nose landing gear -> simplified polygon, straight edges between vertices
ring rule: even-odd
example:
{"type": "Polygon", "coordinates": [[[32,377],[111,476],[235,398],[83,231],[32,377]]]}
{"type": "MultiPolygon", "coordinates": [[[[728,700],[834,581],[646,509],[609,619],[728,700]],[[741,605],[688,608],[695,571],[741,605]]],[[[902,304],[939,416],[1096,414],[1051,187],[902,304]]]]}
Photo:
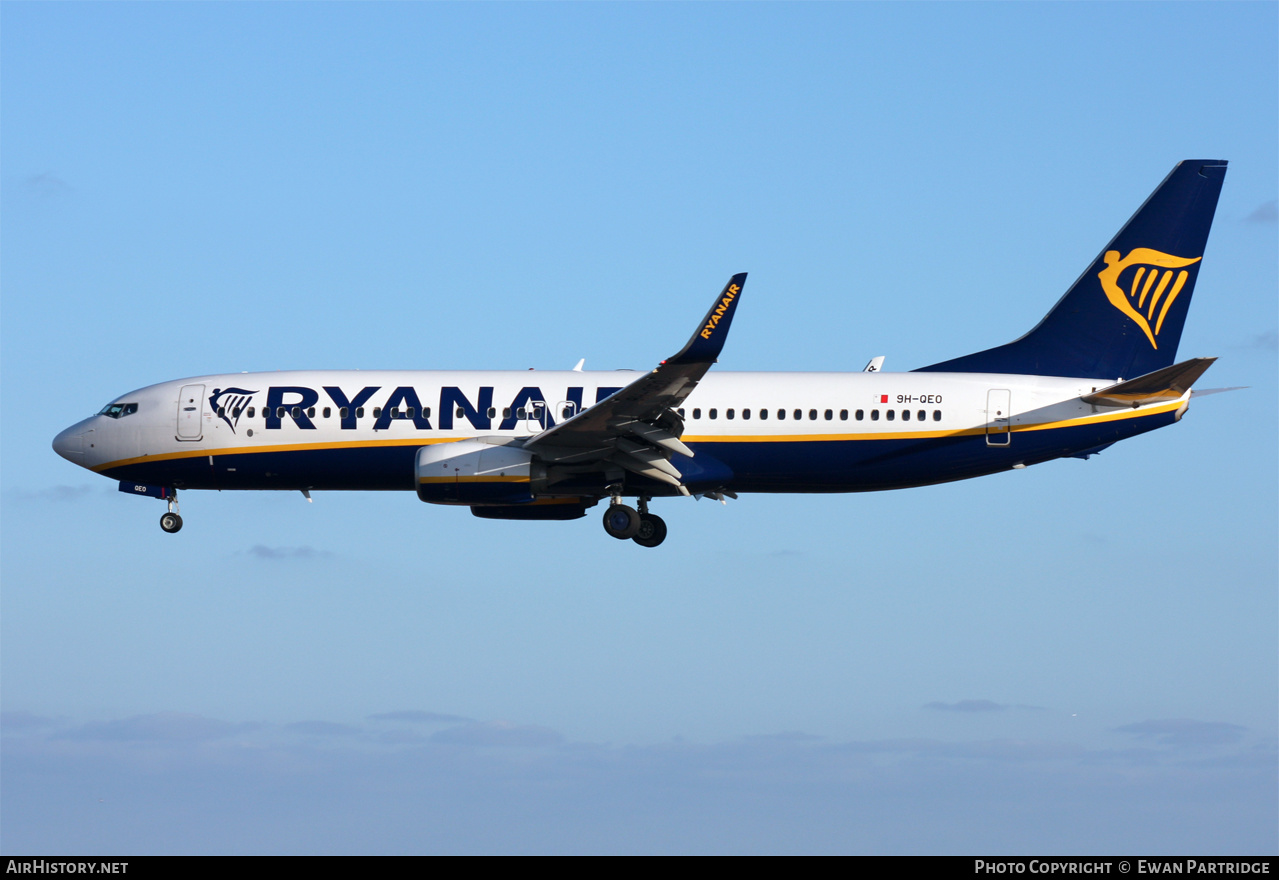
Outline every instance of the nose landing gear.
{"type": "Polygon", "coordinates": [[[181,517],[178,512],[178,506],[176,490],[172,490],[172,494],[167,497],[168,507],[168,511],[160,519],[160,525],[163,531],[167,533],[176,533],[182,528],[183,522],[181,517]]]}

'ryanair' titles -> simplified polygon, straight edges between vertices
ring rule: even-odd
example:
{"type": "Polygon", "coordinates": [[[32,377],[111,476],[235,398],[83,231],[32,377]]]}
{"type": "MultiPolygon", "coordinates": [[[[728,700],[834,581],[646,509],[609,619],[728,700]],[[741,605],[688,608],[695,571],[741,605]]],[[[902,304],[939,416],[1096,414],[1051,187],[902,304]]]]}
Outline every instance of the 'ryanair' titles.
{"type": "MultiPolygon", "coordinates": [[[[539,386],[522,386],[504,407],[494,407],[494,386],[479,386],[471,396],[455,385],[427,391],[412,386],[397,386],[385,392],[381,386],[367,386],[352,394],[338,385],[326,385],[319,389],[294,385],[268,386],[259,409],[254,403],[258,392],[235,388],[215,388],[209,398],[210,409],[234,431],[241,420],[260,420],[264,430],[280,430],[290,423],[303,430],[316,430],[317,407],[332,413],[336,409],[340,430],[355,431],[363,418],[373,418],[373,431],[388,430],[394,421],[411,422],[416,430],[454,430],[463,426],[476,430],[512,431],[522,422],[531,420],[548,428],[582,410],[585,387],[567,387],[562,395],[548,397],[539,386]]],[[[593,403],[598,403],[620,390],[619,386],[596,386],[593,403]]]]}

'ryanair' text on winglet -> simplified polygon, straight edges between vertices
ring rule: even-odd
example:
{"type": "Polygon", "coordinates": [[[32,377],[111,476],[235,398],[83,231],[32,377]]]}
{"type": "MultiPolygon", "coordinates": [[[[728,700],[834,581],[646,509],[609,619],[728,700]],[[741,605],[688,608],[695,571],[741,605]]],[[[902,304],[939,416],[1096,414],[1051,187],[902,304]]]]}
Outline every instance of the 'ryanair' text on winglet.
{"type": "Polygon", "coordinates": [[[690,340],[680,352],[668,360],[668,364],[712,363],[718,358],[725,342],[747,273],[738,273],[732,277],[714,303],[690,340]]]}

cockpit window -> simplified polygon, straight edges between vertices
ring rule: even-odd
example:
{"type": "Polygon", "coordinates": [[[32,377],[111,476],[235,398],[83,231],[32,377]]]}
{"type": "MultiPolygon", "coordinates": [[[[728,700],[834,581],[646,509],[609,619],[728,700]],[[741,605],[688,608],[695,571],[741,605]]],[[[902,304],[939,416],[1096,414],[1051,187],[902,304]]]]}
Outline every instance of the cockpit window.
{"type": "Polygon", "coordinates": [[[116,419],[131,415],[137,412],[138,408],[138,403],[112,403],[103,408],[98,414],[111,418],[116,419]]]}

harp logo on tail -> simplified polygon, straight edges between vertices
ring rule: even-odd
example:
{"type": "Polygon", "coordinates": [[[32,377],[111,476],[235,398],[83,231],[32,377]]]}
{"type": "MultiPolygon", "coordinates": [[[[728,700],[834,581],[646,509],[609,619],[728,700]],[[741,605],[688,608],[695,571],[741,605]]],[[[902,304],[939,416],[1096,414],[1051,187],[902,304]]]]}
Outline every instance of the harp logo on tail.
{"type": "Polygon", "coordinates": [[[1134,248],[1121,259],[1119,251],[1106,251],[1103,258],[1107,267],[1097,274],[1108,301],[1141,328],[1154,348],[1158,348],[1156,340],[1168,311],[1182,290],[1190,273],[1184,268],[1200,261],[1203,257],[1183,258],[1148,248],[1134,248]]]}

